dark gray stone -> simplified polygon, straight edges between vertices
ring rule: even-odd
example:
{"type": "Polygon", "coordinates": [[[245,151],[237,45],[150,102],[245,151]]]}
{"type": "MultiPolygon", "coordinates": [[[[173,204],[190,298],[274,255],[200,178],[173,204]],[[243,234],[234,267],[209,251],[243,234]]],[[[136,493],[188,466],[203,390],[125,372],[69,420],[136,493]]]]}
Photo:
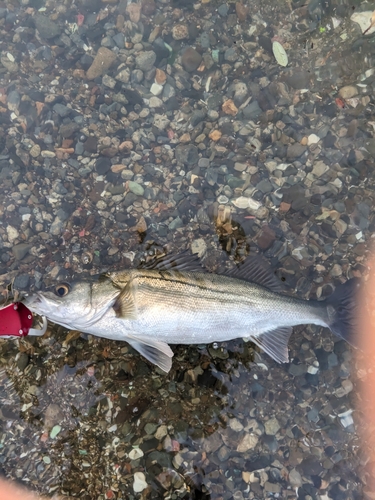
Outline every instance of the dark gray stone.
{"type": "Polygon", "coordinates": [[[72,111],[72,109],[60,103],[58,103],[53,106],[53,110],[61,117],[63,118],[68,116],[72,111]]]}
{"type": "Polygon", "coordinates": [[[104,175],[110,170],[111,166],[111,161],[109,158],[105,157],[102,156],[97,159],[95,166],[95,168],[99,175],[104,175]]]}
{"type": "Polygon", "coordinates": [[[21,352],[17,360],[17,367],[18,367],[20,371],[22,371],[26,368],[29,363],[29,356],[25,352],[21,352]]]}
{"type": "Polygon", "coordinates": [[[31,247],[31,245],[26,243],[21,243],[12,247],[12,252],[14,256],[16,261],[22,260],[28,253],[31,247]]]}
{"type": "Polygon", "coordinates": [[[292,363],[289,368],[289,373],[294,376],[299,376],[303,375],[307,372],[307,368],[305,364],[299,364],[297,365],[292,363]]]}
{"type": "Polygon", "coordinates": [[[199,159],[198,149],[192,144],[187,145],[180,145],[176,147],[175,153],[177,162],[185,165],[190,166],[196,165],[199,159]]]}
{"type": "Polygon", "coordinates": [[[29,284],[29,281],[30,279],[28,274],[20,274],[22,275],[18,275],[15,279],[13,285],[16,290],[22,290],[27,288],[29,284]]]}
{"type": "Polygon", "coordinates": [[[124,202],[125,206],[127,207],[132,205],[138,198],[138,196],[131,192],[128,192],[125,197],[124,202]]]}
{"type": "Polygon", "coordinates": [[[21,99],[20,93],[15,90],[14,90],[10,92],[9,93],[7,97],[8,108],[14,111],[18,109],[21,99]]]}
{"type": "Polygon", "coordinates": [[[293,160],[298,158],[306,151],[307,147],[300,144],[296,143],[295,144],[288,146],[287,153],[287,158],[291,160],[293,160]]]}
{"type": "Polygon", "coordinates": [[[140,53],[135,59],[136,67],[143,71],[148,71],[152,69],[156,60],[156,55],[154,51],[147,51],[140,53]]]}
{"type": "Polygon", "coordinates": [[[195,110],[192,115],[190,121],[191,125],[194,127],[198,125],[199,123],[203,121],[206,115],[206,112],[203,110],[195,110]]]}
{"type": "Polygon", "coordinates": [[[273,187],[271,183],[268,179],[264,179],[258,183],[256,187],[259,190],[264,194],[271,192],[273,189],[273,187]]]}
{"type": "Polygon", "coordinates": [[[253,120],[258,118],[262,113],[262,112],[261,108],[260,108],[257,100],[253,100],[249,105],[245,107],[242,111],[243,114],[246,119],[251,119],[253,120]]]}
{"type": "Polygon", "coordinates": [[[169,230],[174,230],[183,226],[183,222],[181,218],[179,217],[178,217],[173,220],[172,221],[168,226],[169,230]]]}
{"type": "Polygon", "coordinates": [[[61,31],[59,26],[56,23],[45,16],[40,14],[35,14],[34,19],[35,25],[41,37],[48,40],[60,35],[61,31]]]}
{"type": "Polygon", "coordinates": [[[227,4],[223,4],[218,7],[218,14],[222,17],[226,17],[228,13],[229,8],[227,4]]]}
{"type": "Polygon", "coordinates": [[[59,130],[60,133],[63,138],[69,138],[73,136],[75,132],[77,132],[79,129],[79,125],[74,122],[69,122],[71,123],[61,125],[60,129],[59,130]]]}

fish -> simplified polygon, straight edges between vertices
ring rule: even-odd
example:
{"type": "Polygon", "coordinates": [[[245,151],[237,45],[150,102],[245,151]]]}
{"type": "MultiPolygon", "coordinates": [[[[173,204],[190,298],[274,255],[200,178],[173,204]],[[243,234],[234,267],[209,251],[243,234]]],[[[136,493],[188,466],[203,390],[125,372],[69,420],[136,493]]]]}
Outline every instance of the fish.
{"type": "Polygon", "coordinates": [[[96,279],[59,283],[49,290],[28,294],[23,300],[24,305],[34,313],[46,317],[50,321],[68,328],[108,339],[125,341],[149,361],[168,373],[172,366],[173,352],[168,344],[206,344],[244,338],[253,342],[278,363],[289,363],[288,343],[294,326],[312,324],[328,328],[336,335],[355,346],[356,312],[356,294],[360,281],[355,277],[336,287],[334,293],[323,301],[301,299],[291,295],[259,254],[251,254],[240,264],[222,274],[211,273],[204,268],[197,256],[185,254],[161,258],[137,268],[105,273],[96,279]]]}

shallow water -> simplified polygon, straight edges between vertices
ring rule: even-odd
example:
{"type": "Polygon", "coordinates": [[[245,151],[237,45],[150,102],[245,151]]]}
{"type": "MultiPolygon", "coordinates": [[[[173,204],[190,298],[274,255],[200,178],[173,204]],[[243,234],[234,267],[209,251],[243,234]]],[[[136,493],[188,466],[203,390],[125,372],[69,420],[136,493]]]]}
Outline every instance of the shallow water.
{"type": "MultiPolygon", "coordinates": [[[[0,5],[0,285],[5,302],[8,288],[19,293],[134,265],[154,255],[192,249],[212,272],[220,272],[246,256],[250,249],[263,253],[281,280],[300,298],[325,298],[341,281],[366,274],[366,257],[374,225],[374,34],[364,33],[351,16],[374,9],[370,3],[340,1],[219,3],[145,1],[141,4],[81,0],[74,4],[29,0],[0,5]],[[272,52],[272,41],[280,41],[288,56],[288,67],[279,66],[272,52]],[[102,60],[93,62],[100,46],[107,49],[102,60]]],[[[359,439],[362,417],[356,392],[364,375],[351,347],[326,330],[312,326],[295,328],[290,344],[290,364],[279,365],[244,340],[196,347],[175,346],[172,371],[167,375],[152,366],[126,344],[94,338],[51,325],[45,337],[0,341],[0,463],[4,475],[44,494],[80,498],[254,499],[273,498],[337,500],[371,498],[373,478],[366,447],[359,439]]]]}

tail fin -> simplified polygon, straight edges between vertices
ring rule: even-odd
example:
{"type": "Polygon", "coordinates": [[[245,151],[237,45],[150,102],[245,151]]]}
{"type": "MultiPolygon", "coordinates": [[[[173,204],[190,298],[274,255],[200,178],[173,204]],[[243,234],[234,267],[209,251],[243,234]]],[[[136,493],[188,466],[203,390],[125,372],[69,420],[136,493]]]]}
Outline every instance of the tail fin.
{"type": "Polygon", "coordinates": [[[357,293],[359,291],[360,279],[354,278],[338,286],[334,292],[326,301],[328,318],[328,326],[334,334],[345,340],[354,347],[359,347],[359,336],[360,334],[358,326],[359,322],[359,307],[357,293]]]}

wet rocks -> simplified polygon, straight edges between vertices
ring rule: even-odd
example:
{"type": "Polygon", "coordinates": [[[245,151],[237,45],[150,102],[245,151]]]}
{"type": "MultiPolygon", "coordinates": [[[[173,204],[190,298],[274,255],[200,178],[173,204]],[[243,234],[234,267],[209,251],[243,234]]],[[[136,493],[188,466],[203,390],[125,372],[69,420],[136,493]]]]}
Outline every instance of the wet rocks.
{"type": "Polygon", "coordinates": [[[136,472],[134,475],[133,485],[133,489],[135,493],[139,493],[146,489],[148,485],[145,479],[145,475],[141,472],[136,472]]]}
{"type": "Polygon", "coordinates": [[[46,16],[41,14],[35,14],[34,19],[35,25],[41,37],[49,40],[59,36],[61,32],[60,27],[56,23],[46,16]]]}
{"type": "Polygon", "coordinates": [[[142,71],[146,72],[152,69],[156,60],[156,55],[154,51],[145,51],[136,56],[135,60],[136,66],[136,67],[142,71]]]}
{"type": "Polygon", "coordinates": [[[356,86],[354,85],[349,85],[347,86],[341,87],[339,91],[339,96],[343,98],[344,99],[348,99],[358,95],[358,90],[356,86]]]}
{"type": "Polygon", "coordinates": [[[59,405],[52,403],[46,408],[46,410],[44,416],[44,425],[47,430],[52,428],[56,425],[61,423],[64,419],[64,415],[59,405]]]}
{"type": "Polygon", "coordinates": [[[255,435],[250,433],[246,433],[242,438],[239,443],[237,447],[237,452],[244,453],[256,447],[259,438],[255,435]]]}
{"type": "Polygon", "coordinates": [[[197,164],[199,158],[198,149],[192,143],[187,145],[181,145],[177,146],[175,151],[176,159],[179,163],[189,166],[192,166],[197,164]]]}
{"type": "Polygon", "coordinates": [[[191,47],[187,47],[184,51],[181,58],[181,63],[183,67],[186,71],[190,73],[196,70],[199,66],[202,60],[202,56],[195,49],[191,47]]]}
{"type": "Polygon", "coordinates": [[[172,36],[174,39],[175,40],[181,40],[189,38],[189,32],[188,27],[184,24],[178,24],[174,26],[172,30],[172,36]]]}
{"type": "Polygon", "coordinates": [[[86,72],[86,76],[88,80],[93,80],[98,77],[104,74],[109,69],[116,59],[116,54],[108,48],[104,47],[100,47],[90,67],[86,72]]]}
{"type": "Polygon", "coordinates": [[[29,251],[32,247],[32,245],[25,243],[21,243],[12,247],[12,252],[16,260],[21,260],[27,255],[29,251]]]}

